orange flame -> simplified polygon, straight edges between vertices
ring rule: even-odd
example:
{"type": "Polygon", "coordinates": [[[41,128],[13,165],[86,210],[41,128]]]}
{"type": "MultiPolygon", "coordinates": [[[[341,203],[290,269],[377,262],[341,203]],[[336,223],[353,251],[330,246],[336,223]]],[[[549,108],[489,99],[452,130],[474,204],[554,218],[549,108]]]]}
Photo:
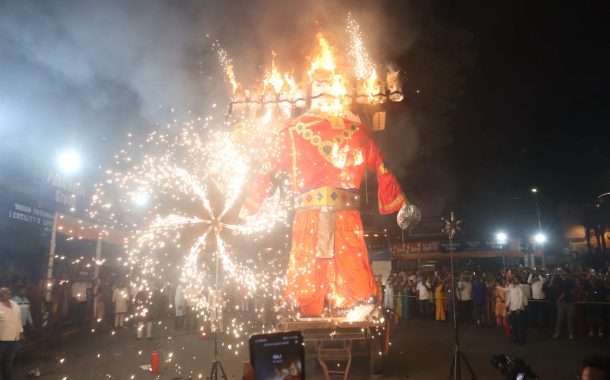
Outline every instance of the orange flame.
{"type": "Polygon", "coordinates": [[[326,95],[312,101],[312,106],[322,112],[337,115],[343,114],[346,111],[348,104],[346,80],[337,71],[337,65],[334,57],[333,50],[328,41],[322,34],[318,34],[319,50],[318,55],[312,60],[308,74],[312,82],[312,96],[326,95]]]}
{"type": "Polygon", "coordinates": [[[308,73],[311,79],[317,70],[322,70],[334,73],[336,70],[336,65],[332,49],[330,45],[324,36],[319,32],[317,36],[318,40],[320,49],[319,53],[312,61],[312,62],[308,73]]]}
{"type": "Polygon", "coordinates": [[[284,79],[282,75],[278,70],[275,61],[276,54],[273,50],[272,52],[271,71],[266,73],[263,82],[263,86],[264,90],[270,87],[274,90],[276,94],[279,94],[284,86],[284,79]]]}
{"type": "Polygon", "coordinates": [[[375,68],[373,68],[368,78],[364,80],[361,87],[364,93],[367,97],[370,104],[377,104],[383,102],[383,96],[380,94],[382,90],[382,85],[378,77],[377,72],[375,68]]]}

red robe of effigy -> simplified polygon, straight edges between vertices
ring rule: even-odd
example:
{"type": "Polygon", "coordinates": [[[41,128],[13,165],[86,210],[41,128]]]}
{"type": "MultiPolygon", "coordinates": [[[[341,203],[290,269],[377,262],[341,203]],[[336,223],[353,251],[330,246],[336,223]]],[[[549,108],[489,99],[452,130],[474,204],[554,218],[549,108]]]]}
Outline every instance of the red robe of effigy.
{"type": "Polygon", "coordinates": [[[295,193],[295,214],[292,230],[292,242],[287,275],[286,295],[297,305],[302,316],[319,316],[323,311],[326,300],[335,308],[345,309],[378,296],[378,289],[371,270],[359,209],[359,196],[361,183],[367,169],[376,173],[378,184],[378,204],[381,215],[397,212],[406,201],[396,177],[385,168],[381,152],[356,116],[339,118],[315,113],[308,113],[293,120],[280,132],[279,157],[266,174],[256,179],[245,203],[246,211],[255,211],[270,191],[272,174],[277,171],[288,172],[292,189],[295,193]]]}

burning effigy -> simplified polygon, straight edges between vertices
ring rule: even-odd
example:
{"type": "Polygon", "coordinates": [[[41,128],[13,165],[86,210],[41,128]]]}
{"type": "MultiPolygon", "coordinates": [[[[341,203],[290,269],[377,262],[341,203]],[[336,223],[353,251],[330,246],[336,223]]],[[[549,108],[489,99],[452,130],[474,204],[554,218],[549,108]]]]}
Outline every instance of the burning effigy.
{"type": "MultiPolygon", "coordinates": [[[[399,223],[404,229],[419,219],[419,211],[408,202],[396,178],[385,166],[382,153],[369,135],[370,130],[358,115],[368,111],[365,106],[377,106],[389,101],[400,102],[403,98],[399,72],[389,69],[385,74],[385,81],[367,54],[357,22],[349,14],[347,31],[351,41],[344,62],[350,61],[351,65],[338,63],[335,50],[322,34],[317,35],[318,49],[299,85],[291,74],[278,72],[274,59],[258,90],[242,89],[236,81],[230,63],[224,65],[233,94],[230,113],[235,114],[239,125],[266,125],[271,137],[268,141],[276,153],[266,159],[248,189],[241,216],[256,212],[273,187],[273,178],[283,172],[292,195],[295,213],[292,228],[291,248],[284,292],[299,317],[339,316],[353,318],[365,318],[379,299],[379,291],[370,267],[359,210],[361,185],[367,170],[375,173],[378,184],[377,200],[380,214],[391,214],[401,210],[399,223]]],[[[373,107],[373,129],[384,129],[385,114],[379,107],[373,107]]]]}
{"type": "Polygon", "coordinates": [[[399,71],[374,65],[368,55],[357,22],[348,15],[347,32],[350,47],[341,55],[326,36],[318,33],[316,51],[301,79],[290,72],[280,72],[274,53],[270,67],[256,86],[248,88],[238,83],[229,54],[219,45],[214,46],[230,89],[230,103],[225,122],[218,122],[210,116],[169,124],[141,140],[129,134],[126,147],[116,154],[114,166],[106,169],[106,179],[98,184],[90,209],[90,216],[103,227],[125,231],[123,264],[131,293],[138,296],[140,301],[130,318],[141,319],[147,314],[156,291],[174,291],[185,300],[186,308],[198,316],[201,335],[220,332],[236,341],[226,346],[237,354],[248,331],[272,331],[280,315],[295,319],[324,316],[337,317],[352,321],[365,320],[379,305],[379,290],[371,271],[360,213],[360,189],[367,171],[374,172],[378,183],[377,199],[381,215],[399,212],[398,223],[404,229],[418,221],[419,213],[407,200],[396,178],[385,166],[382,153],[369,134],[374,130],[384,129],[385,120],[384,104],[403,100],[399,71]],[[292,228],[287,236],[275,229],[278,225],[292,228]],[[265,238],[271,238],[275,244],[266,246],[265,238]]]}

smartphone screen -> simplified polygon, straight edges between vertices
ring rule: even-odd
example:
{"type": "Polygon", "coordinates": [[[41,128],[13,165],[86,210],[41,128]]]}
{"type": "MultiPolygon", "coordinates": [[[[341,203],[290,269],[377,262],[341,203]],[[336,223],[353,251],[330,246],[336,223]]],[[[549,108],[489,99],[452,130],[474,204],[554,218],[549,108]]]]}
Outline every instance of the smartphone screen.
{"type": "Polygon", "coordinates": [[[304,380],[305,363],[303,338],[300,332],[284,332],[280,333],[255,335],[251,337],[249,342],[250,350],[250,361],[254,371],[256,380],[304,380]]]}

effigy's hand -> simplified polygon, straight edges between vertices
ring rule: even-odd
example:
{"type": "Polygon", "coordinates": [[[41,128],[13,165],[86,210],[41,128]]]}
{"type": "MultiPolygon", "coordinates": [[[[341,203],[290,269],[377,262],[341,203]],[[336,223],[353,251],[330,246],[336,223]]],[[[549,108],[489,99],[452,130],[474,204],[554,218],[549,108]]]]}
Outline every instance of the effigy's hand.
{"type": "Polygon", "coordinates": [[[404,204],[399,211],[397,215],[397,223],[399,227],[403,230],[407,230],[412,228],[416,226],[421,220],[421,212],[418,207],[412,204],[404,204]]]}

